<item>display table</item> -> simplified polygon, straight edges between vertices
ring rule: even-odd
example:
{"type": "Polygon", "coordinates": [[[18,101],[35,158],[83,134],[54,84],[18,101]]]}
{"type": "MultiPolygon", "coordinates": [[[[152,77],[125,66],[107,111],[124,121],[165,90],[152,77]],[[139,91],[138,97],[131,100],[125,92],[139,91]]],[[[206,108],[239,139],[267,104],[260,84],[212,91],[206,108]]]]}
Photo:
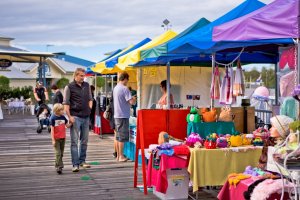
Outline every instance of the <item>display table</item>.
{"type": "Polygon", "coordinates": [[[150,187],[154,186],[158,192],[165,193],[168,187],[167,175],[166,171],[168,170],[166,169],[183,168],[187,168],[188,164],[188,159],[186,159],[176,156],[169,156],[162,154],[161,156],[160,163],[160,167],[158,170],[152,167],[152,156],[150,156],[150,159],[148,164],[147,173],[147,186],[150,187]]]}
{"type": "MultiPolygon", "coordinates": [[[[236,187],[230,187],[228,182],[225,183],[218,195],[218,199],[221,200],[244,200],[244,192],[248,190],[248,188],[251,184],[255,182],[253,179],[250,178],[245,180],[240,181],[236,187]]],[[[277,194],[273,194],[266,200],[269,200],[280,199],[281,195],[276,193],[277,194]]],[[[290,199],[289,198],[288,193],[285,193],[284,198],[284,200],[290,199]]]]}
{"type": "Polygon", "coordinates": [[[202,122],[194,123],[190,122],[189,124],[188,122],[187,133],[188,137],[192,132],[197,133],[203,138],[205,138],[212,133],[223,134],[231,134],[235,133],[236,129],[235,128],[234,122],[202,122]]]}
{"type": "Polygon", "coordinates": [[[231,173],[242,173],[245,169],[245,167],[249,165],[253,166],[257,166],[260,155],[261,155],[262,149],[261,147],[254,147],[247,147],[230,148],[222,149],[215,149],[195,148],[191,149],[191,155],[188,170],[190,174],[190,178],[193,183],[193,192],[197,192],[199,187],[208,186],[219,186],[224,184],[227,180],[227,176],[231,173]]]}

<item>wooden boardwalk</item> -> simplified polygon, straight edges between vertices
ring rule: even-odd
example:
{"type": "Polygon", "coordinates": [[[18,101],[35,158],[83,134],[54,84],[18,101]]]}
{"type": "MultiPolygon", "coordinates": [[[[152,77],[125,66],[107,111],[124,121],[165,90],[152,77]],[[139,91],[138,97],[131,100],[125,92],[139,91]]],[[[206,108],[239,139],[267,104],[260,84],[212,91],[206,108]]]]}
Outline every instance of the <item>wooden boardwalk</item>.
{"type": "MultiPolygon", "coordinates": [[[[112,157],[112,145],[113,141],[111,136],[106,136],[101,140],[97,135],[90,133],[89,143],[87,157],[87,162],[94,163],[91,169],[81,169],[79,173],[71,173],[71,167],[70,146],[69,133],[67,133],[67,140],[65,149],[64,160],[65,167],[62,175],[57,175],[54,169],[54,151],[51,144],[50,134],[45,130],[39,135],[35,132],[37,124],[36,118],[28,115],[5,115],[5,119],[0,121],[0,200],[9,199],[43,199],[82,199],[86,200],[93,199],[122,199],[126,200],[135,199],[139,200],[146,199],[158,199],[152,194],[145,196],[137,189],[133,189],[133,162],[121,163],[116,162],[112,157]]],[[[200,199],[215,199],[211,194],[200,192],[200,199]]]]}

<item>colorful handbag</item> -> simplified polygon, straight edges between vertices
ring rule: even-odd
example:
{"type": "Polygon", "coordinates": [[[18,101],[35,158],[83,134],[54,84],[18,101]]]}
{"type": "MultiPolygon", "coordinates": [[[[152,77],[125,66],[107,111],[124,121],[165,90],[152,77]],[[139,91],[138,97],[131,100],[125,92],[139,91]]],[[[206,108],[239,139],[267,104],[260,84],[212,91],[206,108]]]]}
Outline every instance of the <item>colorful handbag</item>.
{"type": "Polygon", "coordinates": [[[217,114],[216,114],[217,112],[215,108],[213,108],[209,111],[208,112],[207,108],[203,108],[201,109],[202,117],[204,122],[215,122],[217,118],[217,114]]]}

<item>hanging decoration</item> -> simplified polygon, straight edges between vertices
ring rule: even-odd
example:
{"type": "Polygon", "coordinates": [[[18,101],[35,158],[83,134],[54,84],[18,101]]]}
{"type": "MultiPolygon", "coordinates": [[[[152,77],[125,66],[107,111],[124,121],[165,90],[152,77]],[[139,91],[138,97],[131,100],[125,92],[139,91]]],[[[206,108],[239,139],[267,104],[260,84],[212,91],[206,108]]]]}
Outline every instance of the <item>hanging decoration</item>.
{"type": "Polygon", "coordinates": [[[219,99],[220,97],[220,75],[219,71],[218,66],[216,66],[213,73],[211,88],[210,93],[211,99],[219,99]]]}
{"type": "Polygon", "coordinates": [[[282,52],[280,57],[279,66],[281,70],[285,68],[287,64],[288,66],[291,70],[294,70],[296,65],[298,64],[293,61],[297,58],[295,57],[296,55],[296,51],[298,51],[294,48],[296,47],[292,47],[287,49],[282,52]]]}
{"type": "Polygon", "coordinates": [[[240,96],[244,96],[245,92],[244,77],[243,71],[242,69],[240,60],[238,60],[237,63],[237,67],[236,71],[235,76],[233,87],[233,96],[235,97],[240,96]]]}
{"type": "Polygon", "coordinates": [[[233,102],[233,85],[234,75],[233,71],[232,66],[225,66],[226,70],[226,73],[224,79],[223,77],[220,93],[220,104],[222,104],[231,105],[233,102]]]}

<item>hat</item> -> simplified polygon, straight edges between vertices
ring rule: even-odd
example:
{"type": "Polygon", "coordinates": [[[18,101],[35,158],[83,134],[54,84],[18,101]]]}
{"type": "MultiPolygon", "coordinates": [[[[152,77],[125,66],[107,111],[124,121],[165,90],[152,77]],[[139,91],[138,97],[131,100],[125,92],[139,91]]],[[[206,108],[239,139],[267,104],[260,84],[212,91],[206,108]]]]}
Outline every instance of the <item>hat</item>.
{"type": "Polygon", "coordinates": [[[280,134],[282,138],[284,138],[288,135],[289,131],[289,124],[293,122],[294,120],[291,118],[284,115],[278,115],[276,116],[271,118],[270,120],[273,127],[277,129],[278,133],[280,134]]]}

